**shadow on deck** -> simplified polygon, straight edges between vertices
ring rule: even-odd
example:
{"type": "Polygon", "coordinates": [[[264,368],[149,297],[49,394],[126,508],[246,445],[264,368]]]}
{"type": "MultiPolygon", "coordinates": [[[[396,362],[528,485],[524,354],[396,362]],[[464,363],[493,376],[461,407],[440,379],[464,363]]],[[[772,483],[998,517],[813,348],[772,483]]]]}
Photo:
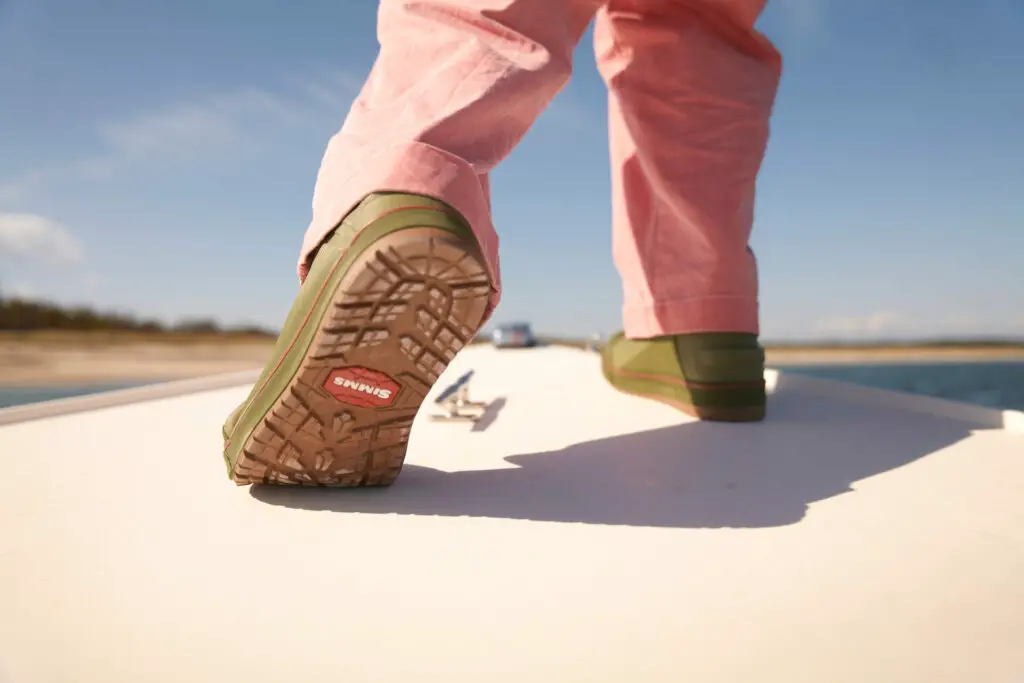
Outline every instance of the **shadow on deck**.
{"type": "Polygon", "coordinates": [[[813,503],[853,491],[853,483],[900,467],[966,439],[977,426],[932,416],[887,413],[853,403],[842,413],[784,389],[771,398],[769,419],[763,424],[737,425],[690,423],[583,442],[557,451],[513,455],[505,459],[516,468],[451,472],[407,464],[397,483],[388,489],[357,490],[251,487],[251,496],[270,505],[344,513],[461,516],[608,525],[695,528],[760,528],[785,526],[799,522],[813,503]]]}

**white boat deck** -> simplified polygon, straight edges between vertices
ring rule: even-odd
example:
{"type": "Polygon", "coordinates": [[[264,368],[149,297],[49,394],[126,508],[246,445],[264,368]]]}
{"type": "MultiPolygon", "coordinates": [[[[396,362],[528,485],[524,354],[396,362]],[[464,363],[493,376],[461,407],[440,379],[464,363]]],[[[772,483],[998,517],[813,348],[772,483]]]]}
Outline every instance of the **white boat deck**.
{"type": "Polygon", "coordinates": [[[474,368],[471,398],[496,402],[480,424],[436,423],[419,414],[404,473],[390,490],[321,490],[233,486],[226,477],[221,452],[220,423],[249,387],[214,388],[253,377],[220,378],[0,412],[0,681],[15,683],[396,682],[777,682],[781,683],[1008,682],[1024,678],[1024,416],[771,373],[770,419],[758,425],[697,424],[666,406],[616,393],[603,382],[597,355],[568,349],[505,351],[474,347],[462,354],[445,374],[449,381],[474,368]]]}

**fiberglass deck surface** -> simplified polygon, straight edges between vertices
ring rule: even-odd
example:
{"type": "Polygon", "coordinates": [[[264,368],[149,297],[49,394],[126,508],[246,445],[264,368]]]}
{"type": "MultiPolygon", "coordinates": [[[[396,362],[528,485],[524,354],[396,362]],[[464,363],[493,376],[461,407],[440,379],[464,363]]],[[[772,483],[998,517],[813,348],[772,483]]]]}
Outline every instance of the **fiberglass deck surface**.
{"type": "Polygon", "coordinates": [[[236,487],[227,480],[220,454],[220,423],[249,387],[222,389],[0,426],[0,681],[137,683],[499,681],[646,681],[876,682],[1018,681],[1024,667],[1024,433],[983,424],[994,413],[939,405],[933,413],[914,409],[914,399],[856,392],[783,376],[770,400],[768,421],[754,426],[697,423],[660,404],[618,394],[603,383],[597,355],[566,349],[509,350],[471,348],[454,362],[435,391],[472,368],[471,398],[496,404],[481,424],[432,423],[426,409],[418,416],[404,473],[390,490],[326,490],[236,487]]]}

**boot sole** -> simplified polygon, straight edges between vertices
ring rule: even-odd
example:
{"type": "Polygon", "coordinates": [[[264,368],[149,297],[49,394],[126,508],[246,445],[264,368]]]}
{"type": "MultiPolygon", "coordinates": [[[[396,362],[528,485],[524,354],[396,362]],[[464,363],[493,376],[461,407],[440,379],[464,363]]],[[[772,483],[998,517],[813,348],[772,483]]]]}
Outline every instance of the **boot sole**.
{"type": "Polygon", "coordinates": [[[403,466],[413,421],[425,397],[457,353],[474,338],[485,318],[492,288],[484,262],[475,245],[449,231],[432,227],[411,227],[383,236],[356,258],[338,284],[296,374],[249,435],[229,476],[240,485],[256,483],[337,487],[388,486],[397,479],[403,466]]]}

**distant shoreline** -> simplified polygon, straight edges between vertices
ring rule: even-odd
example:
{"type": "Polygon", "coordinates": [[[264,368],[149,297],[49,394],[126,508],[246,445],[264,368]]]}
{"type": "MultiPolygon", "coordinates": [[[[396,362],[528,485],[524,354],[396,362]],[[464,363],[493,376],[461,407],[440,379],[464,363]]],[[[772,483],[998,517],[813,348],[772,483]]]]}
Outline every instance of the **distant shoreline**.
{"type": "MultiPolygon", "coordinates": [[[[23,333],[0,332],[0,387],[80,386],[127,382],[155,382],[260,368],[270,356],[275,339],[269,335],[160,332],[89,332],[42,331],[23,333]]],[[[937,343],[932,344],[852,345],[767,345],[767,363],[771,366],[801,365],[995,362],[1024,361],[1024,344],[994,343],[937,343]]],[[[546,342],[555,345],[582,347],[584,341],[548,338],[546,342]]]]}
{"type": "Polygon", "coordinates": [[[0,387],[8,388],[62,386],[72,387],[113,383],[148,383],[220,374],[259,368],[265,363],[273,348],[274,338],[262,335],[242,335],[190,333],[94,332],[0,333],[0,387]]]}
{"type": "Polygon", "coordinates": [[[766,350],[767,364],[773,365],[888,364],[933,363],[999,362],[1024,361],[1024,347],[970,346],[945,347],[941,346],[831,347],[791,349],[775,348],[769,346],[766,350]]]}

